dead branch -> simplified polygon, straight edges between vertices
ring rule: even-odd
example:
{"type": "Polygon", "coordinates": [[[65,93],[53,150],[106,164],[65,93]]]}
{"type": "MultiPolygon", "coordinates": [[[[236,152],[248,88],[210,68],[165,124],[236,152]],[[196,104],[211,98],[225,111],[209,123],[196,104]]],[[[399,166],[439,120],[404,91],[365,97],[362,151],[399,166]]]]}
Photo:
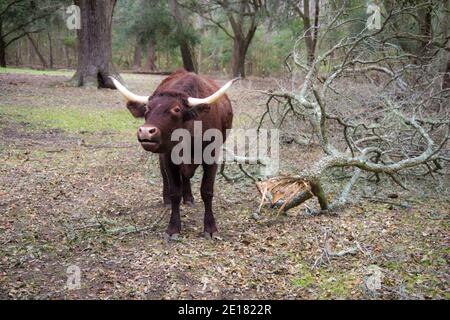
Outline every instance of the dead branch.
{"type": "MultiPolygon", "coordinates": [[[[271,116],[271,104],[277,103],[282,115],[293,114],[297,119],[311,124],[314,136],[318,138],[319,144],[324,153],[321,159],[291,178],[292,187],[288,188],[279,203],[272,203],[273,207],[288,210],[314,197],[318,199],[322,210],[334,209],[347,203],[351,191],[365,172],[374,174],[379,182],[381,175],[385,175],[402,188],[408,189],[398,174],[405,173],[407,177],[418,168],[425,167],[427,176],[435,174],[431,164],[440,171],[448,156],[448,142],[450,127],[448,108],[449,90],[442,90],[439,85],[442,74],[436,71],[429,59],[421,59],[416,55],[406,52],[391,42],[390,28],[393,20],[418,9],[421,4],[401,6],[386,13],[381,29],[373,31],[362,29],[358,34],[344,36],[324,50],[317,50],[323,53],[307,63],[301,49],[305,34],[297,40],[291,55],[293,63],[290,67],[293,87],[263,92],[268,96],[265,112],[259,123],[260,129],[266,116],[270,117],[272,125],[282,128],[285,115],[278,124],[271,116]],[[377,107],[355,114],[352,109],[336,105],[336,101],[343,101],[353,107],[360,108],[359,97],[345,94],[337,81],[350,73],[378,72],[382,74],[379,78],[380,85],[373,84],[379,95],[368,101],[377,107]],[[354,174],[342,190],[339,197],[329,204],[323,187],[326,182],[326,173],[333,168],[354,168],[354,174]],[[328,74],[319,73],[320,65],[335,61],[328,74]],[[299,183],[308,183],[310,191],[296,190],[294,186],[299,183]],[[304,75],[304,80],[298,87],[295,80],[300,72],[304,75]],[[335,138],[336,134],[342,135],[345,146],[335,138]],[[331,60],[331,56],[340,58],[331,60]]],[[[331,35],[348,22],[338,21],[345,11],[340,11],[328,21],[323,21],[318,32],[318,46],[332,41],[331,35]]],[[[269,188],[267,197],[277,198],[269,188]]],[[[286,177],[279,178],[287,181],[286,177]]]]}

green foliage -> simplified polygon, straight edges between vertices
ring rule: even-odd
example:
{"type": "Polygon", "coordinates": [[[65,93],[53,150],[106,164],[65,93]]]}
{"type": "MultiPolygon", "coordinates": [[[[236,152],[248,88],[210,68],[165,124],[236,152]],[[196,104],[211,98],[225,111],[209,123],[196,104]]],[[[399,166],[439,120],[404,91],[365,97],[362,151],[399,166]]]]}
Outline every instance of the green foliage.
{"type": "MultiPolygon", "coordinates": [[[[129,68],[133,61],[136,44],[140,45],[144,60],[148,43],[153,42],[156,52],[156,63],[161,70],[173,70],[182,66],[179,45],[181,39],[187,39],[193,48],[202,73],[228,73],[231,67],[233,40],[223,29],[227,30],[229,34],[233,33],[228,19],[226,10],[215,1],[202,2],[187,0],[178,0],[180,10],[187,21],[180,30],[177,25],[166,0],[119,0],[116,5],[113,20],[113,62],[121,68],[129,68]],[[216,23],[220,23],[222,28],[218,27],[216,23]]],[[[341,1],[321,2],[319,25],[322,27],[331,22],[337,11],[344,7],[345,11],[338,20],[342,25],[329,31],[318,46],[316,54],[320,54],[327,50],[338,39],[364,32],[368,15],[366,11],[368,2],[373,2],[380,6],[382,13],[382,22],[393,8],[397,12],[386,29],[393,35],[389,42],[407,53],[421,54],[418,49],[424,46],[423,42],[407,37],[396,37],[395,33],[408,33],[421,36],[420,23],[421,13],[429,4],[432,11],[432,39],[442,43],[444,35],[443,29],[444,23],[442,15],[446,13],[443,2],[400,0],[393,1],[381,0],[350,0],[345,2],[341,1]],[[399,13],[401,6],[410,6],[420,5],[420,9],[415,9],[399,13]]],[[[255,76],[279,75],[285,71],[284,62],[286,58],[292,51],[296,40],[304,34],[303,20],[288,2],[264,0],[264,10],[258,11],[258,28],[247,53],[246,65],[247,73],[255,76]]],[[[26,25],[26,31],[53,31],[52,39],[61,39],[62,43],[71,55],[75,55],[76,41],[76,33],[66,28],[61,9],[73,2],[69,0],[23,0],[12,6],[0,18],[4,34],[50,10],[56,10],[49,16],[26,25]]],[[[299,42],[297,48],[300,57],[306,56],[305,43],[299,42]]],[[[6,36],[6,43],[22,33],[20,28],[6,36]]],[[[11,0],[0,0],[0,13],[4,11],[11,0]]],[[[16,53],[15,48],[10,48],[7,53],[8,60],[12,60],[16,53]]],[[[39,48],[45,57],[48,51],[45,43],[39,43],[39,48]]],[[[229,4],[235,14],[239,7],[236,1],[229,4]]],[[[247,19],[243,19],[244,29],[249,28],[247,19]]],[[[53,41],[53,47],[57,49],[61,42],[53,41]]],[[[323,65],[324,71],[329,70],[330,65],[323,65]]],[[[54,50],[55,55],[61,54],[62,50],[54,50]]],[[[25,62],[25,58],[15,60],[25,62]]],[[[60,57],[60,61],[67,60],[60,57]]]]}
{"type": "Polygon", "coordinates": [[[292,50],[292,44],[295,40],[294,34],[288,25],[286,28],[271,32],[270,34],[267,30],[260,29],[256,32],[253,45],[250,47],[248,59],[251,63],[252,69],[252,73],[264,76],[273,75],[282,71],[283,63],[284,60],[292,50]]]}
{"type": "Polygon", "coordinates": [[[62,39],[63,41],[64,46],[68,47],[69,48],[75,48],[77,43],[77,41],[76,37],[72,36],[67,36],[62,39]]]}
{"type": "MultiPolygon", "coordinates": [[[[170,12],[167,1],[157,0],[140,0],[138,1],[128,0],[119,1],[115,11],[113,31],[113,47],[115,52],[122,52],[123,55],[130,54],[138,44],[145,48],[150,42],[154,44],[158,53],[166,53],[176,65],[179,59],[177,50],[180,39],[185,39],[193,45],[199,43],[199,40],[194,29],[189,26],[182,30],[177,30],[175,21],[170,12]]],[[[119,63],[122,61],[115,60],[119,63]]]]}
{"type": "Polygon", "coordinates": [[[42,127],[62,129],[69,132],[75,132],[86,131],[90,132],[99,131],[111,131],[127,132],[131,133],[134,129],[142,121],[134,119],[126,109],[118,109],[112,110],[98,109],[82,110],[78,108],[70,107],[59,107],[56,113],[54,107],[41,107],[17,106],[13,107],[0,105],[0,114],[17,120],[24,119],[29,123],[31,127],[42,127]]]}
{"type": "Polygon", "coordinates": [[[319,299],[326,299],[331,297],[336,298],[348,298],[352,296],[351,292],[357,285],[357,280],[354,274],[350,272],[333,272],[321,269],[319,270],[313,270],[309,267],[302,264],[299,265],[299,276],[293,279],[292,282],[294,286],[306,289],[316,288],[319,294],[319,299]]]}
{"type": "Polygon", "coordinates": [[[115,20],[122,37],[133,38],[137,40],[142,45],[146,45],[150,40],[157,43],[168,38],[173,28],[170,13],[165,2],[156,0],[144,1],[137,1],[125,0],[119,2],[115,14],[115,20]]]}
{"type": "Polygon", "coordinates": [[[24,68],[14,68],[10,67],[4,68],[0,67],[0,74],[3,73],[28,74],[26,75],[53,75],[68,76],[72,76],[73,72],[71,71],[55,70],[39,70],[24,68]]]}
{"type": "Polygon", "coordinates": [[[200,62],[202,70],[209,70],[220,71],[227,70],[231,63],[232,49],[232,40],[224,33],[215,28],[209,30],[203,34],[200,49],[201,50],[203,59],[200,62]]]}
{"type": "Polygon", "coordinates": [[[33,32],[44,29],[57,18],[56,10],[67,3],[67,1],[61,0],[44,0],[40,1],[30,0],[17,1],[15,2],[8,0],[0,0],[0,21],[1,25],[0,29],[1,33],[0,36],[7,45],[13,42],[19,38],[26,32],[33,32]]]}

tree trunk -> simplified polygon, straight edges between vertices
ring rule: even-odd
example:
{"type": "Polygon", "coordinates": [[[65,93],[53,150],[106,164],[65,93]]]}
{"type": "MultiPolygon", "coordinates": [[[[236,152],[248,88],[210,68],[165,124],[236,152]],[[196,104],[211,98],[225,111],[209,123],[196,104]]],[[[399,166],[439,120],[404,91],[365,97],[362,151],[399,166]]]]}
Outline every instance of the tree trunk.
{"type": "Polygon", "coordinates": [[[443,78],[442,85],[442,89],[450,89],[450,58],[447,62],[447,64],[445,72],[443,78]]]}
{"type": "Polygon", "coordinates": [[[63,64],[63,58],[64,54],[63,47],[63,42],[61,36],[61,30],[58,28],[56,32],[57,32],[56,37],[57,41],[56,42],[56,64],[60,66],[64,65],[63,64]]]}
{"type": "Polygon", "coordinates": [[[0,21],[0,67],[6,67],[6,45],[5,41],[3,37],[3,23],[1,19],[0,21]]]}
{"type": "Polygon", "coordinates": [[[5,44],[3,38],[2,39],[0,35],[0,67],[6,67],[6,51],[5,44]]]}
{"type": "MultiPolygon", "coordinates": [[[[442,66],[440,70],[442,72],[444,72],[442,83],[442,89],[450,89],[450,52],[444,51],[446,50],[441,50],[441,56],[439,64],[442,66]]],[[[448,46],[449,42],[450,41],[448,37],[449,29],[449,16],[447,13],[447,9],[450,4],[450,0],[445,0],[447,1],[443,1],[441,9],[441,22],[442,38],[444,46],[448,46]]]]}
{"type": "Polygon", "coordinates": [[[29,66],[33,66],[35,62],[35,53],[33,47],[30,43],[30,41],[27,37],[27,43],[26,41],[27,46],[28,58],[28,64],[29,66]]]}
{"type": "Polygon", "coordinates": [[[21,41],[16,41],[15,44],[15,62],[16,66],[19,66],[21,63],[21,41]]]}
{"type": "MultiPolygon", "coordinates": [[[[184,68],[188,71],[197,72],[197,62],[195,58],[195,52],[188,42],[182,35],[179,39],[179,44],[184,68]]],[[[180,35],[183,29],[183,23],[185,20],[180,13],[178,5],[177,0],[169,0],[170,9],[173,16],[175,20],[177,25],[177,29],[180,35]]]]}
{"type": "Polygon", "coordinates": [[[303,3],[303,21],[305,36],[305,41],[307,52],[307,62],[309,66],[313,64],[314,58],[314,50],[311,26],[310,14],[309,5],[309,0],[304,0],[303,3]]]}
{"type": "Polygon", "coordinates": [[[245,66],[245,62],[248,49],[257,29],[257,20],[256,11],[253,15],[249,16],[250,19],[247,24],[244,19],[245,15],[245,7],[247,3],[246,1],[241,1],[240,4],[239,16],[236,20],[232,13],[228,13],[228,19],[233,30],[233,43],[232,62],[231,60],[232,68],[232,73],[234,77],[239,77],[246,78],[245,66]],[[244,31],[245,25],[249,25],[247,31],[244,31]]]}
{"type": "Polygon", "coordinates": [[[197,72],[196,62],[194,62],[194,58],[193,57],[194,53],[193,51],[187,42],[187,41],[182,40],[180,43],[180,50],[182,58],[184,68],[188,71],[193,72],[197,72]]]}
{"type": "Polygon", "coordinates": [[[233,43],[232,62],[231,60],[232,67],[232,71],[233,77],[240,77],[244,78],[246,77],[245,70],[245,62],[248,45],[245,44],[245,40],[244,39],[240,39],[236,36],[234,39],[233,43]]]}
{"type": "Polygon", "coordinates": [[[241,30],[234,30],[233,46],[232,61],[231,60],[232,66],[232,72],[234,77],[239,77],[246,78],[245,65],[246,57],[248,49],[256,31],[257,27],[254,21],[252,21],[250,28],[246,34],[245,38],[241,36],[243,33],[242,29],[242,25],[238,26],[241,30]]]}
{"type": "Polygon", "coordinates": [[[431,48],[429,44],[432,42],[432,4],[425,6],[425,8],[421,8],[417,10],[417,14],[419,21],[419,34],[424,37],[422,41],[418,44],[417,51],[417,55],[426,59],[429,58],[429,51],[431,48]]]}
{"type": "Polygon", "coordinates": [[[113,12],[117,0],[105,0],[101,1],[89,0],[75,0],[75,5],[79,6],[81,10],[81,29],[77,30],[78,44],[78,59],[77,70],[71,81],[76,86],[104,88],[116,89],[109,76],[113,76],[122,81],[120,76],[115,69],[112,62],[111,33],[111,28],[113,12]]]}
{"type": "Polygon", "coordinates": [[[313,26],[310,11],[310,0],[303,0],[303,8],[299,7],[299,5],[296,1],[293,5],[293,8],[300,18],[302,19],[304,32],[304,40],[306,49],[307,59],[307,65],[310,66],[312,65],[315,59],[318,34],[319,25],[320,7],[320,1],[318,0],[314,1],[315,5],[314,9],[313,26]]]}
{"type": "Polygon", "coordinates": [[[66,64],[67,68],[70,68],[71,66],[71,62],[69,48],[68,48],[65,46],[63,46],[63,49],[66,60],[66,64]]]}
{"type": "Polygon", "coordinates": [[[302,18],[304,27],[305,37],[305,42],[307,53],[307,64],[310,66],[314,62],[315,56],[317,37],[318,32],[319,14],[320,7],[319,5],[319,1],[315,1],[314,25],[313,28],[311,24],[310,7],[310,0],[303,0],[303,13],[302,18]]]}
{"type": "Polygon", "coordinates": [[[41,53],[40,52],[36,43],[32,37],[29,33],[26,33],[26,35],[30,42],[33,48],[35,53],[36,53],[40,60],[43,68],[45,69],[48,68],[48,65],[45,59],[41,53]]]}
{"type": "Polygon", "coordinates": [[[48,39],[49,51],[49,65],[50,69],[53,69],[54,63],[53,52],[52,41],[50,32],[48,32],[47,35],[48,39]]]}
{"type": "Polygon", "coordinates": [[[155,59],[156,61],[155,50],[155,46],[153,42],[153,41],[150,40],[147,47],[147,57],[146,62],[144,68],[147,71],[154,71],[156,70],[155,59]]]}
{"type": "Polygon", "coordinates": [[[142,49],[140,44],[138,43],[136,43],[134,52],[133,63],[133,70],[139,70],[141,67],[142,49]]]}

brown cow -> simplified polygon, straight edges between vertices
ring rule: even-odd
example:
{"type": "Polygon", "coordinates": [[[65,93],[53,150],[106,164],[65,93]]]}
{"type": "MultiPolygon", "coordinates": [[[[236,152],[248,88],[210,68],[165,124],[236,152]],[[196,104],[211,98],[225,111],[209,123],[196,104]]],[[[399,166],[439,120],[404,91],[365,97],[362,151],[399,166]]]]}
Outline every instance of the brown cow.
{"type": "MultiPolygon", "coordinates": [[[[180,70],[173,73],[161,83],[150,97],[140,96],[133,94],[120,84],[117,80],[113,79],[117,88],[128,100],[127,107],[134,117],[145,118],[145,124],[138,129],[137,137],[143,148],[147,151],[160,154],[160,167],[163,180],[163,200],[165,204],[171,204],[171,218],[166,232],[170,238],[177,237],[181,230],[180,211],[181,197],[187,205],[193,205],[190,180],[199,164],[190,163],[174,164],[171,158],[171,152],[177,141],[170,141],[174,129],[188,129],[192,142],[194,138],[193,133],[194,121],[201,121],[203,134],[207,129],[219,129],[222,133],[224,141],[226,137],[226,130],[231,129],[233,116],[231,104],[225,92],[236,79],[232,80],[221,88],[212,80],[207,77],[188,72],[184,70],[180,70]]],[[[206,237],[212,238],[217,229],[212,209],[213,189],[215,177],[217,170],[217,163],[207,164],[202,161],[203,175],[201,186],[201,196],[205,206],[204,225],[204,233],[206,237]]],[[[211,142],[202,142],[202,150],[206,147],[211,142]]]]}

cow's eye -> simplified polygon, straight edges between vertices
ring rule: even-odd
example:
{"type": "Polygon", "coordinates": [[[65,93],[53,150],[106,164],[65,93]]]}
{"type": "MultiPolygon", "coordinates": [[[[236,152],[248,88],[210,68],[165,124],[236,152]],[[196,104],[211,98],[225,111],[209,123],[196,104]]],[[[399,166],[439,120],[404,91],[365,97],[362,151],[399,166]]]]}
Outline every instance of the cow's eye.
{"type": "Polygon", "coordinates": [[[177,107],[173,109],[175,113],[176,111],[177,113],[181,111],[182,110],[178,107],[177,107]]]}

